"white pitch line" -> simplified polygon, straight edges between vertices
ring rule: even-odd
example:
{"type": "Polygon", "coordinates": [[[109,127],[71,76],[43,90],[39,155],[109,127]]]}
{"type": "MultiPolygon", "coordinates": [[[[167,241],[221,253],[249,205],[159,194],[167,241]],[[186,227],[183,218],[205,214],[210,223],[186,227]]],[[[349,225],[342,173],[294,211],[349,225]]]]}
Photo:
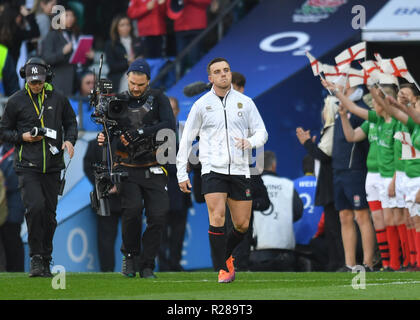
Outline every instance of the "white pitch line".
{"type": "MultiPolygon", "coordinates": [[[[393,281],[395,282],[381,283],[367,283],[364,285],[369,286],[378,286],[395,285],[399,285],[416,284],[420,284],[420,281],[393,281]]],[[[353,287],[353,285],[343,285],[340,287],[353,287]]]]}

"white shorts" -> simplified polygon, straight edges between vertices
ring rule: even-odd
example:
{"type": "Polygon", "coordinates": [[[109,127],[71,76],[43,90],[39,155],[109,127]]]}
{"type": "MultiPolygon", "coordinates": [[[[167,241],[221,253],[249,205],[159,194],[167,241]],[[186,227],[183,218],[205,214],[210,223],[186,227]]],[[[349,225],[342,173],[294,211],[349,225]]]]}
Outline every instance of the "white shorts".
{"type": "Polygon", "coordinates": [[[365,187],[366,193],[366,197],[368,202],[373,201],[379,201],[380,199],[380,191],[381,177],[379,173],[374,173],[368,172],[366,178],[365,187]]]}
{"type": "Polygon", "coordinates": [[[392,178],[379,177],[381,178],[381,179],[379,195],[382,207],[383,208],[395,208],[396,206],[396,197],[389,197],[388,192],[388,188],[392,180],[392,178]]]}
{"type": "Polygon", "coordinates": [[[405,198],[406,194],[406,180],[409,179],[406,174],[405,172],[400,171],[396,171],[395,191],[396,195],[396,204],[398,208],[406,208],[406,202],[405,198]]]}
{"type": "Polygon", "coordinates": [[[411,217],[416,216],[420,216],[420,204],[415,202],[416,195],[420,188],[420,177],[412,178],[407,177],[405,181],[406,197],[407,208],[408,208],[411,217]]]}

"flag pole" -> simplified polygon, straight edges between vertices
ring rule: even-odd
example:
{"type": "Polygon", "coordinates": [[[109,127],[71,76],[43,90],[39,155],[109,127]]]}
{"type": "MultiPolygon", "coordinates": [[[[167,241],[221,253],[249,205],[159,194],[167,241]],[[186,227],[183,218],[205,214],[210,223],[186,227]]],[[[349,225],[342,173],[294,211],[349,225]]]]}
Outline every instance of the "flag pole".
{"type": "MultiPolygon", "coordinates": [[[[322,80],[326,81],[325,77],[321,75],[323,74],[321,74],[322,72],[323,71],[319,72],[319,75],[322,80]]],[[[326,88],[331,96],[332,95],[333,95],[329,89],[327,88],[326,88]]]]}

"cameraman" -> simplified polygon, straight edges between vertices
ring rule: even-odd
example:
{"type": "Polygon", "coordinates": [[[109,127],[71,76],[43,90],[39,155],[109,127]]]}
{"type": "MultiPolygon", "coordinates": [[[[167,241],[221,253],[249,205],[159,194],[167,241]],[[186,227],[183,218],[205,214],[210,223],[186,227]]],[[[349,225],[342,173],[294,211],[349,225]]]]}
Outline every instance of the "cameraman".
{"type": "MultiPolygon", "coordinates": [[[[155,265],[154,261],[159,249],[166,214],[169,209],[169,199],[167,191],[167,184],[168,180],[166,168],[157,162],[156,157],[157,146],[155,144],[155,137],[159,130],[164,129],[176,130],[175,120],[169,100],[160,90],[156,90],[149,87],[150,77],[150,67],[144,59],[137,59],[130,65],[127,73],[128,91],[124,93],[128,99],[128,114],[127,119],[119,120],[124,128],[116,153],[117,157],[116,162],[119,168],[128,173],[128,178],[122,181],[119,187],[122,209],[122,246],[121,250],[124,256],[123,261],[122,274],[128,277],[135,277],[136,273],[135,261],[136,256],[140,255],[140,278],[155,278],[153,271],[155,265]],[[139,253],[141,233],[141,215],[143,208],[143,199],[147,220],[147,226],[142,238],[142,249],[139,253]]],[[[107,140],[104,134],[100,133],[97,139],[100,146],[107,140]]]]}
{"type": "Polygon", "coordinates": [[[18,176],[18,180],[22,198],[26,210],[25,214],[28,232],[29,254],[31,258],[29,276],[51,276],[50,266],[53,238],[57,224],[56,219],[56,209],[61,182],[60,175],[65,165],[63,154],[65,148],[72,158],[78,133],[76,118],[68,99],[54,89],[50,83],[53,74],[50,68],[41,58],[33,57],[28,60],[20,71],[20,76],[26,79],[25,88],[17,92],[8,99],[0,125],[0,139],[4,141],[15,145],[15,161],[14,166],[18,176]]]}

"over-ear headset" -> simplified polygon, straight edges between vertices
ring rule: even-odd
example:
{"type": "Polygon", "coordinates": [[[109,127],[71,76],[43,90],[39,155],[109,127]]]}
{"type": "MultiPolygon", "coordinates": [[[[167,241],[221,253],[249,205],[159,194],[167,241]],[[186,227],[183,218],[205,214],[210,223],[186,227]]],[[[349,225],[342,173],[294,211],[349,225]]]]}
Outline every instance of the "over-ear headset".
{"type": "Polygon", "coordinates": [[[25,70],[27,65],[38,65],[44,67],[46,70],[46,82],[50,83],[51,82],[54,75],[53,71],[51,69],[50,65],[49,65],[42,59],[38,57],[31,57],[25,64],[25,65],[20,68],[19,73],[20,77],[24,79],[26,78],[26,75],[25,70]]]}

